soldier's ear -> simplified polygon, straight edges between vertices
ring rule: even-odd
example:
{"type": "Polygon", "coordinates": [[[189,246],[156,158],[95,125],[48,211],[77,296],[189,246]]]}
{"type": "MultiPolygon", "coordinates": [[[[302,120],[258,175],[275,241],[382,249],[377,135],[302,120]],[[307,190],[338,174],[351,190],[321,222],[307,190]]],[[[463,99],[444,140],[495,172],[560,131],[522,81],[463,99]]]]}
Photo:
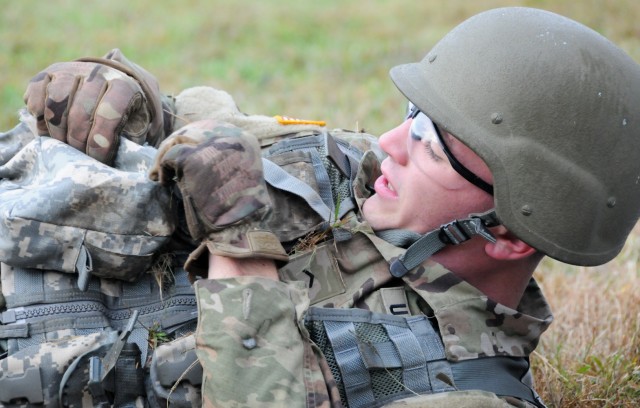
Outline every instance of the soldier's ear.
{"type": "Polygon", "coordinates": [[[487,242],[485,245],[485,253],[490,257],[497,260],[516,260],[523,259],[537,252],[534,248],[525,243],[514,235],[503,226],[499,226],[492,229],[492,233],[496,239],[496,243],[487,242]]]}

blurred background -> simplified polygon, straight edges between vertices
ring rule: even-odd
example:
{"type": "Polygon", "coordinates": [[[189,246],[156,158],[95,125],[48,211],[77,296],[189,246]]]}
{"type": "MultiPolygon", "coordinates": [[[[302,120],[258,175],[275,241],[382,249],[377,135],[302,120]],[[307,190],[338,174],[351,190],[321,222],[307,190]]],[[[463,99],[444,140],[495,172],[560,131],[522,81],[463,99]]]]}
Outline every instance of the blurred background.
{"type": "Polygon", "coordinates": [[[22,104],[22,95],[29,79],[51,63],[86,56],[102,56],[114,47],[120,48],[126,56],[156,75],[164,92],[174,94],[189,86],[209,85],[230,91],[244,111],[271,115],[282,114],[297,117],[326,119],[331,127],[359,128],[378,135],[398,123],[404,108],[403,98],[388,78],[388,69],[395,65],[421,59],[435,42],[462,20],[485,9],[508,5],[523,5],[543,8],[566,15],[588,25],[620,45],[636,59],[640,59],[640,4],[631,0],[602,1],[586,0],[525,1],[395,0],[363,1],[337,0],[268,0],[254,1],[232,0],[183,0],[178,2],[150,0],[84,0],[20,1],[0,0],[0,128],[6,129],[16,121],[15,112],[22,104]]]}
{"type": "MultiPolygon", "coordinates": [[[[636,61],[640,61],[640,3],[636,0],[473,1],[451,0],[382,0],[376,1],[318,0],[183,0],[179,2],[151,0],[20,0],[0,0],[0,130],[7,130],[17,124],[17,111],[23,106],[22,96],[30,78],[53,62],[66,61],[85,56],[101,56],[118,46],[128,58],[155,74],[165,94],[176,94],[188,86],[208,85],[229,91],[244,112],[327,120],[328,126],[365,131],[378,135],[400,123],[406,102],[388,78],[388,71],[393,65],[420,60],[437,40],[465,18],[489,8],[518,5],[541,8],[563,14],[593,28],[626,50],[636,61]]],[[[533,358],[538,390],[551,407],[634,406],[640,402],[640,303],[639,286],[640,233],[637,228],[619,258],[600,268],[577,268],[546,260],[537,275],[553,307],[557,318],[533,358]]]]}

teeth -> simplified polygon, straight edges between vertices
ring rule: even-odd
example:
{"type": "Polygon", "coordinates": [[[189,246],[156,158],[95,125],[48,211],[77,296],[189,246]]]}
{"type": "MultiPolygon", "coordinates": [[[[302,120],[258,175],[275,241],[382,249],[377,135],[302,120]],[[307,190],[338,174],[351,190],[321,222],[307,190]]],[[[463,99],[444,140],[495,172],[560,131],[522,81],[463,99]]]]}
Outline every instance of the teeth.
{"type": "Polygon", "coordinates": [[[387,183],[387,185],[388,189],[394,192],[395,192],[395,190],[393,186],[389,183],[387,183]]]}

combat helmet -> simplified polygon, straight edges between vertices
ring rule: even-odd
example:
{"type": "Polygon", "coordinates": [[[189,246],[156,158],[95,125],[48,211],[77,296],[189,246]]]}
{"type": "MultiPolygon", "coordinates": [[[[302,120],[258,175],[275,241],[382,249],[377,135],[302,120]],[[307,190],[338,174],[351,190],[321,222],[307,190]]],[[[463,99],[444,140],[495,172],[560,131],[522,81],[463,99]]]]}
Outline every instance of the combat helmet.
{"type": "Polygon", "coordinates": [[[493,174],[495,211],[500,222],[525,242],[551,257],[570,264],[595,265],[607,262],[618,254],[640,214],[640,66],[610,41],[584,25],[550,12],[532,8],[510,7],[483,12],[463,22],[436,44],[422,61],[395,67],[390,72],[393,81],[406,97],[443,129],[452,134],[473,150],[486,162],[493,174]]]}

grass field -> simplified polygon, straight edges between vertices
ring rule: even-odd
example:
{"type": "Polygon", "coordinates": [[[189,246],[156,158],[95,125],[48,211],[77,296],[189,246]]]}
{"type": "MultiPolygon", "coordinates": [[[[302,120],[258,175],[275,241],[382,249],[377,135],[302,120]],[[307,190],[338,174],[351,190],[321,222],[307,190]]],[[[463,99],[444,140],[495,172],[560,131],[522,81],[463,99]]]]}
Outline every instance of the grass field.
{"type": "MultiPolygon", "coordinates": [[[[484,9],[507,5],[524,5],[556,11],[589,25],[624,48],[635,59],[640,62],[640,3],[635,0],[601,1],[590,0],[520,1],[399,0],[361,1],[339,0],[267,0],[255,1],[223,0],[167,2],[160,7],[157,0],[94,0],[20,1],[0,0],[0,130],[14,126],[28,79],[51,63],[86,56],[101,56],[114,47],[120,47],[126,55],[156,75],[165,93],[176,93],[189,86],[209,85],[229,90],[245,112],[328,120],[329,127],[362,129],[378,135],[400,121],[405,102],[387,77],[390,66],[420,59],[437,40],[460,21],[484,9]]],[[[570,267],[546,260],[537,275],[554,309],[556,319],[533,358],[537,387],[550,407],[600,407],[637,406],[640,397],[640,232],[637,227],[619,259],[599,268],[570,267]]]]}

